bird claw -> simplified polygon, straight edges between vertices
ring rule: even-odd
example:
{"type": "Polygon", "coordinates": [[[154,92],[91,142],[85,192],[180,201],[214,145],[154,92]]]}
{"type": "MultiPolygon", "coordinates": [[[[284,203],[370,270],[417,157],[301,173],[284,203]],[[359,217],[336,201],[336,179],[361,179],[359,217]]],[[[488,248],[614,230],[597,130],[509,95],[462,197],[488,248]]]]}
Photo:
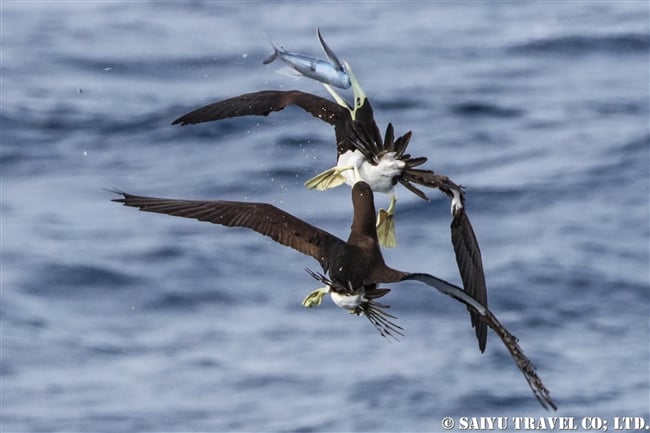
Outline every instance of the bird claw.
{"type": "Polygon", "coordinates": [[[333,167],[317,175],[306,181],[304,185],[309,189],[317,189],[321,191],[324,191],[328,189],[337,187],[345,183],[345,179],[341,173],[340,169],[333,167]]]}
{"type": "Polygon", "coordinates": [[[311,308],[319,306],[322,302],[323,297],[329,292],[329,287],[323,287],[313,291],[306,296],[302,301],[302,305],[307,308],[311,308]]]}

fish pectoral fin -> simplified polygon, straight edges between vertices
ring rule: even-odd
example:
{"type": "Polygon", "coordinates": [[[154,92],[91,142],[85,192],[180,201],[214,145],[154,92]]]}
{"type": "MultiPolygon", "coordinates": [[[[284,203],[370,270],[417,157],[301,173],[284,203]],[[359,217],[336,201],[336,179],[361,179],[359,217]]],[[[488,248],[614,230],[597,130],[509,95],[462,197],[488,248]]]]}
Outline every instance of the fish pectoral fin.
{"type": "Polygon", "coordinates": [[[333,167],[317,175],[306,181],[304,185],[309,189],[317,189],[323,191],[328,189],[337,187],[345,183],[345,179],[342,175],[340,169],[336,167],[333,167]]]}
{"type": "Polygon", "coordinates": [[[377,235],[380,245],[386,248],[393,248],[397,245],[395,229],[395,222],[394,213],[380,208],[377,218],[377,235]]]}
{"type": "Polygon", "coordinates": [[[319,306],[322,302],[323,297],[330,291],[329,287],[322,287],[309,293],[302,301],[302,305],[307,308],[311,308],[319,306]]]}
{"type": "Polygon", "coordinates": [[[336,69],[340,71],[344,71],[342,63],[338,58],[338,57],[331,48],[327,45],[322,36],[319,27],[317,30],[317,35],[324,51],[326,55],[330,61],[336,68],[336,69]]]}

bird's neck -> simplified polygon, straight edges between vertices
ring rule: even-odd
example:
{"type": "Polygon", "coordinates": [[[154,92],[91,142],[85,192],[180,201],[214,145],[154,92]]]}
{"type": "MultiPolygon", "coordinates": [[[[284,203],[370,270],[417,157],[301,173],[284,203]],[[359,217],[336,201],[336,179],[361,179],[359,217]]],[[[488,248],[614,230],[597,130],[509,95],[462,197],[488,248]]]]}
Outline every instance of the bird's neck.
{"type": "Polygon", "coordinates": [[[362,207],[362,211],[355,211],[351,228],[350,236],[348,242],[352,244],[366,244],[370,242],[378,243],[376,227],[376,217],[374,203],[373,204],[362,207]]]}

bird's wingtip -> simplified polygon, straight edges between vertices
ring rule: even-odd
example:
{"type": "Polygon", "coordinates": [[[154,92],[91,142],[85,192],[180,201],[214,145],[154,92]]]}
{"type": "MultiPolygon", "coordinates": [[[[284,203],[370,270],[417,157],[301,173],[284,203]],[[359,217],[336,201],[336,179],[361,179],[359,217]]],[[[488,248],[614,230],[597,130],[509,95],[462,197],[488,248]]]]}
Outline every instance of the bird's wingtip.
{"type": "Polygon", "coordinates": [[[115,198],[110,201],[114,202],[125,203],[128,193],[125,192],[117,188],[101,188],[104,190],[122,197],[118,198],[115,198]]]}

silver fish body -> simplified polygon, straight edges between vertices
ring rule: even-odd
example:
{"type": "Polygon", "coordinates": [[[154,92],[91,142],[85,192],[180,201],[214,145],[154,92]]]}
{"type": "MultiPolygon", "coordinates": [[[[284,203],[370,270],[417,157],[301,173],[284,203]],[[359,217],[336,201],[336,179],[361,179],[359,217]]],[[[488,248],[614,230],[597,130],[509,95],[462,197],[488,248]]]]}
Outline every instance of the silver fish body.
{"type": "Polygon", "coordinates": [[[351,80],[343,64],[325,42],[318,30],[318,36],[322,46],[330,61],[321,60],[300,54],[289,52],[282,48],[278,48],[271,43],[274,49],[273,53],[263,61],[263,65],[271,63],[278,58],[284,62],[301,75],[339,88],[346,89],[351,86],[351,80]]]}

